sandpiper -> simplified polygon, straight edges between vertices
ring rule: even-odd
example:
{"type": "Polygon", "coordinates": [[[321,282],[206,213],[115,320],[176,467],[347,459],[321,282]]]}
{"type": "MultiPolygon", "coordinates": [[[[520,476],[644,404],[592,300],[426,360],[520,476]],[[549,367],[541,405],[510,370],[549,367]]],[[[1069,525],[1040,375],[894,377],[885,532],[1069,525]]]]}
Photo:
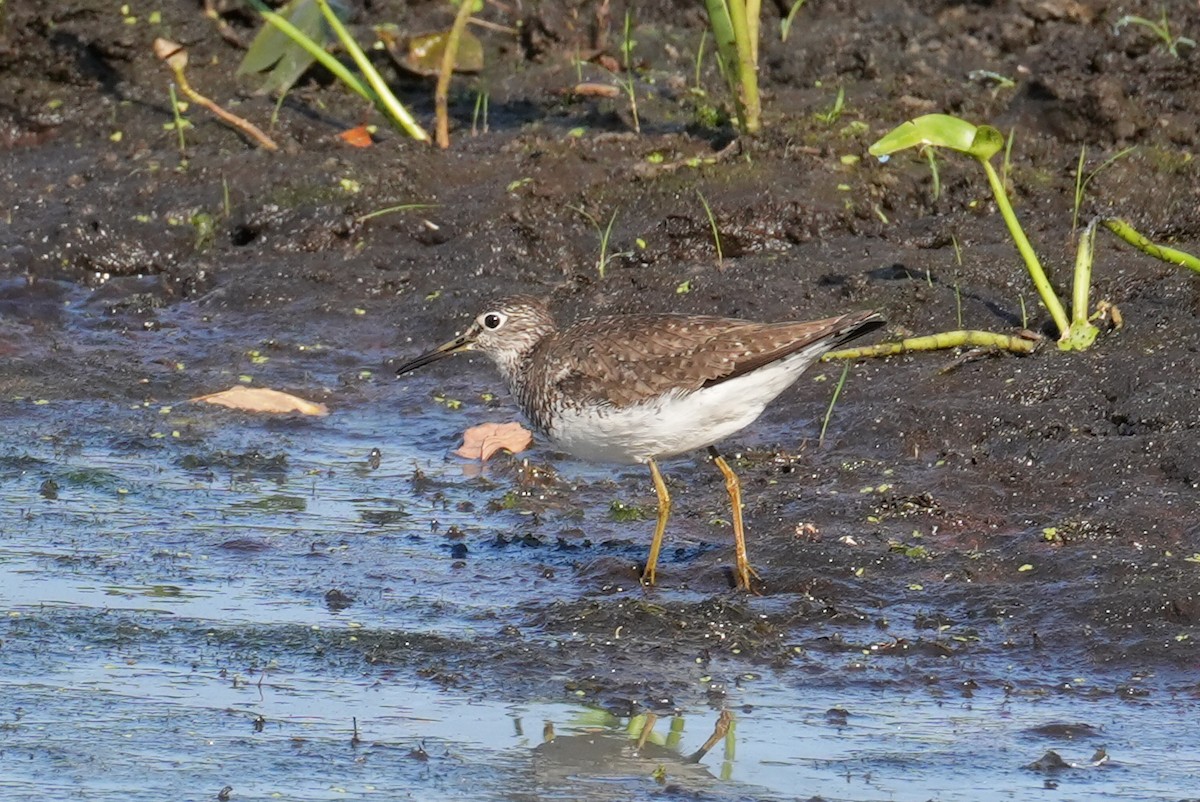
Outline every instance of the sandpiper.
{"type": "Polygon", "coordinates": [[[587,318],[560,330],[546,304],[531,297],[510,297],[487,306],[462,335],[398,367],[398,376],[459,351],[478,350],[493,360],[527,418],[559,448],[584,460],[649,465],[658,501],[658,518],[642,581],[651,586],[672,502],[656,461],[706,447],[724,476],[732,507],[737,586],[750,591],[753,571],[747,558],[738,477],[712,445],[751,424],[766,407],[826,351],[884,324],[876,312],[859,312],[811,322],[761,323],[729,318],[675,314],[631,314],[587,318]]]}

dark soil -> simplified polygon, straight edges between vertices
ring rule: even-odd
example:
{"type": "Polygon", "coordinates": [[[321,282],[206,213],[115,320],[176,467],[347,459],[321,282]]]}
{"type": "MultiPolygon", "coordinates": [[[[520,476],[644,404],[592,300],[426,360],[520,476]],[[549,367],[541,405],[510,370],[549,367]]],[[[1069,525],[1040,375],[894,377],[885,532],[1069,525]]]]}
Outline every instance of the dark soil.
{"type": "MultiPolygon", "coordinates": [[[[1084,146],[1088,172],[1127,146],[1137,146],[1089,181],[1081,219],[1117,212],[1154,240],[1200,252],[1200,50],[1181,45],[1175,58],[1144,28],[1113,25],[1126,12],[1157,19],[1161,3],[1059,0],[820,2],[804,7],[786,44],[778,41],[776,5],[767,8],[762,57],[765,133],[737,141],[729,124],[705,125],[704,109],[726,95],[710,54],[700,73],[705,99],[690,93],[704,18],[699,4],[648,5],[635,15],[639,134],[625,99],[572,98],[577,80],[613,81],[597,63],[574,63],[598,46],[619,57],[621,4],[598,42],[594,3],[529,3],[519,18],[489,5],[482,17],[523,31],[520,38],[482,29],[489,59],[485,75],[455,81],[451,149],[426,148],[381,126],[373,148],[349,148],[336,134],[375,115],[327,76],[315,72],[285,98],[272,131],[284,149],[269,155],[192,105],[184,154],[170,125],[169,75],[149,47],[160,34],[187,44],[197,89],[267,128],[275,101],[252,93],[258,79],[234,76],[241,54],[192,3],[163,4],[160,22],[125,20],[111,1],[0,5],[0,172],[8,199],[0,240],[0,409],[16,417],[36,399],[165,404],[223,388],[249,348],[274,349],[263,382],[328,402],[336,415],[375,405],[397,408],[396,440],[437,392],[472,398],[498,384],[488,365],[460,357],[396,384],[385,364],[446,340],[497,293],[549,295],[563,316],[665,309],[771,320],[816,318],[871,307],[889,319],[885,339],[964,328],[1009,332],[1023,325],[1046,333],[1048,322],[975,165],[941,153],[937,198],[926,160],[905,153],[882,165],[866,155],[867,145],[904,120],[936,110],[1016,131],[1008,173],[1017,210],[1061,292],[1069,295],[1075,167],[1084,146]],[[470,134],[477,91],[489,91],[488,131],[470,134]],[[604,225],[616,214],[603,274],[598,231],[579,209],[604,225]],[[712,205],[724,250],[719,261],[699,193],[712,205]],[[978,69],[1012,78],[1011,88],[967,77],[978,69]],[[846,106],[836,121],[821,120],[842,87],[846,106]],[[399,204],[427,204],[365,220],[362,215],[399,204]]],[[[634,577],[647,540],[588,551],[540,577],[585,588],[578,601],[523,602],[520,623],[465,641],[367,632],[349,641],[299,644],[414,668],[432,680],[502,692],[591,697],[616,705],[696,703],[706,659],[725,657],[831,676],[860,654],[904,657],[889,665],[897,683],[986,682],[1055,687],[1083,671],[1117,694],[1150,677],[1176,688],[1195,688],[1200,584],[1200,276],[1139,254],[1101,232],[1093,298],[1117,304],[1125,322],[1084,353],[1060,353],[1049,340],[1032,357],[942,351],[855,363],[822,447],[815,439],[839,365],[820,368],[732,443],[745,489],[752,561],[763,575],[761,599],[730,591],[728,529],[708,522],[725,501],[720,475],[699,456],[667,466],[678,496],[672,529],[657,590],[641,591],[634,577]]],[[[587,490],[550,477],[528,530],[492,534],[546,543],[611,540],[552,512],[587,490]]],[[[449,4],[381,2],[358,11],[359,39],[379,20],[422,31],[447,24],[449,4]]],[[[379,62],[419,118],[432,125],[432,84],[394,71],[381,54],[379,62]]],[[[633,504],[652,504],[649,478],[622,469],[614,492],[633,504]]],[[[529,478],[517,459],[487,468],[499,497],[529,478]]],[[[1181,33],[1194,35],[1195,4],[1174,0],[1165,7],[1181,33]]],[[[253,15],[231,3],[223,18],[243,41],[253,37],[253,15]]],[[[535,466],[573,475],[570,460],[540,448],[529,457],[535,466]]],[[[509,405],[468,409],[472,423],[511,415],[509,405]]]]}

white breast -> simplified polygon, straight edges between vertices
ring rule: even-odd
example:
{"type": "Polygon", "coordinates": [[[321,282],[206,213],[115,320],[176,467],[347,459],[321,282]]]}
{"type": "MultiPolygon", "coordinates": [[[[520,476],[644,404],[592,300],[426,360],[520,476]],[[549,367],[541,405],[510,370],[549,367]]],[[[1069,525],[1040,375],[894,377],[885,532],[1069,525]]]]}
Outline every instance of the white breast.
{"type": "Polygon", "coordinates": [[[558,447],[584,460],[630,464],[674,456],[711,445],[745,428],[827,348],[823,343],[798,352],[743,376],[687,394],[674,394],[641,404],[623,408],[597,406],[562,409],[555,415],[548,434],[558,447]]]}

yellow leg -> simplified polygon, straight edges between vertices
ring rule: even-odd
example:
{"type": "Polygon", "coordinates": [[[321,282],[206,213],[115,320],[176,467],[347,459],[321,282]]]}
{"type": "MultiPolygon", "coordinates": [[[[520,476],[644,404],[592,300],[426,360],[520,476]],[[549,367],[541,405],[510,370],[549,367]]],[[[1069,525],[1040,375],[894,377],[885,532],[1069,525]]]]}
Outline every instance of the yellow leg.
{"type": "Polygon", "coordinates": [[[661,549],[664,532],[671,509],[671,499],[660,471],[655,461],[651,458],[648,462],[651,472],[658,500],[658,516],[654,535],[644,571],[642,577],[642,582],[647,585],[653,585],[655,581],[656,566],[661,549]]]}
{"type": "Polygon", "coordinates": [[[639,753],[644,747],[646,742],[654,727],[657,720],[657,715],[651,712],[646,714],[645,722],[638,740],[636,749],[639,753]]]}
{"type": "Polygon", "coordinates": [[[720,713],[712,734],[706,742],[695,752],[686,758],[684,762],[691,764],[699,763],[708,752],[722,739],[726,737],[733,723],[733,715],[727,708],[720,713]]]}
{"type": "Polygon", "coordinates": [[[744,532],[739,480],[724,458],[713,452],[713,461],[724,477],[732,508],[732,521],[735,543],[735,570],[738,588],[752,591],[750,580],[751,576],[758,577],[757,572],[749,565],[744,532]]]}

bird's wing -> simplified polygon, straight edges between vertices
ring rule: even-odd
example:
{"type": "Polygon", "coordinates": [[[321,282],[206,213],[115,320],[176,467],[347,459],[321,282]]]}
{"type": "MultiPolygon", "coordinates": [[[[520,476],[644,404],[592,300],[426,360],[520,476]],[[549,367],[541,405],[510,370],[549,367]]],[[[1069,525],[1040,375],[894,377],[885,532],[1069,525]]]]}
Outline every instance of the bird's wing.
{"type": "Polygon", "coordinates": [[[764,324],[725,318],[689,316],[633,315],[586,319],[560,332],[553,343],[546,343],[550,357],[543,364],[548,384],[554,386],[556,394],[577,404],[603,404],[621,408],[633,405],[674,390],[687,393],[749,372],[827,338],[831,347],[877,318],[868,312],[812,322],[764,324]]]}

